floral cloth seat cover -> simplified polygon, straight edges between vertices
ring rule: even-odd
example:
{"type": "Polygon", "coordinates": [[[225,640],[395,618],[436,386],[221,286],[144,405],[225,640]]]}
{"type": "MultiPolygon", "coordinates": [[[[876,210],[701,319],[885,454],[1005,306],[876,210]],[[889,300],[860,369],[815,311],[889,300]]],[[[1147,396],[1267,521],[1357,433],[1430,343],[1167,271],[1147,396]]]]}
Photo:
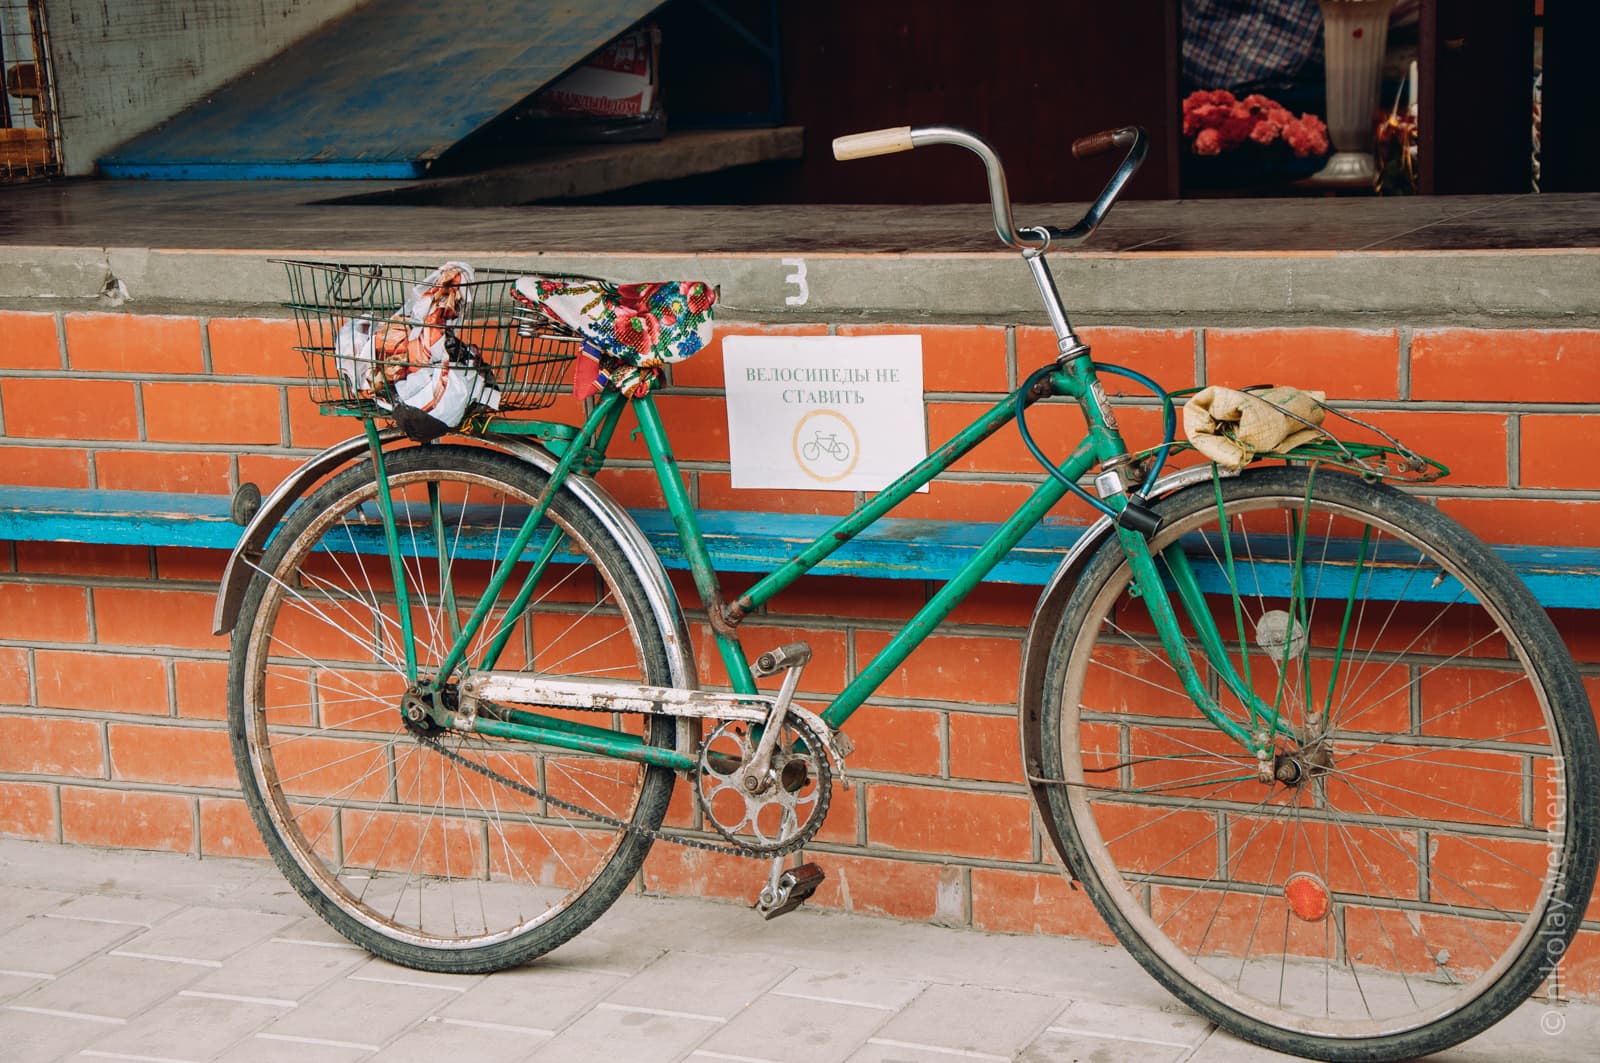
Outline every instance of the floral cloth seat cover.
{"type": "Polygon", "coordinates": [[[631,398],[642,397],[659,381],[664,365],[681,361],[701,350],[709,341],[717,290],[704,281],[673,281],[615,285],[597,280],[527,276],[514,282],[512,298],[582,337],[582,352],[575,370],[573,393],[581,400],[610,386],[631,398]]]}

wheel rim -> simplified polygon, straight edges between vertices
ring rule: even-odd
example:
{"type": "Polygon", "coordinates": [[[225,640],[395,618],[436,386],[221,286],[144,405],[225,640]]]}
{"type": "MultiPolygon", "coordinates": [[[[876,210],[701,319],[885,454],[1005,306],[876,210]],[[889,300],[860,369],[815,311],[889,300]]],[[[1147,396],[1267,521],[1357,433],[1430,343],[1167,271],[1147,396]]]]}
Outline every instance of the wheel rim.
{"type": "MultiPolygon", "coordinates": [[[[243,708],[252,775],[266,812],[295,865],[339,911],[388,940],[433,950],[477,950],[517,938],[570,910],[639,838],[577,817],[438,754],[408,731],[398,710],[407,688],[398,614],[373,486],[357,485],[296,536],[268,581],[247,648],[243,708]]],[[[539,487],[464,469],[411,471],[398,459],[390,473],[420,675],[431,675],[452,639],[450,587],[459,624],[487,581],[490,555],[511,543],[539,487]],[[441,521],[433,521],[430,492],[440,499],[441,521]]],[[[662,679],[618,590],[619,575],[587,548],[581,531],[555,507],[551,513],[566,542],[518,619],[493,611],[467,658],[477,661],[490,636],[508,627],[512,632],[498,667],[543,673],[653,682],[662,679]]],[[[639,816],[651,770],[635,764],[443,730],[431,737],[454,753],[524,785],[628,821],[639,816]]],[[[581,722],[640,730],[639,722],[585,713],[581,722]]],[[[508,600],[529,567],[521,564],[501,600],[508,600]]],[[[534,540],[543,543],[548,519],[534,540]]]]}
{"type": "MultiPolygon", "coordinates": [[[[1256,781],[1257,762],[1201,718],[1182,692],[1141,605],[1127,593],[1125,564],[1099,593],[1075,642],[1063,689],[1064,799],[1104,896],[1169,971],[1227,1009],[1278,1029],[1331,1038],[1372,1038],[1418,1029],[1458,1012],[1492,988],[1530,947],[1561,873],[1566,775],[1548,693],[1529,670],[1529,654],[1498,606],[1465,582],[1462,570],[1382,518],[1334,500],[1286,495],[1231,499],[1226,543],[1213,506],[1163,530],[1156,547],[1179,540],[1206,582],[1225,590],[1230,559],[1242,593],[1208,598],[1236,667],[1249,658],[1252,686],[1297,728],[1286,774],[1302,773],[1294,785],[1256,781]],[[1373,529],[1357,555],[1374,558],[1356,589],[1369,594],[1382,579],[1398,600],[1425,589],[1429,603],[1354,601],[1332,581],[1340,542],[1360,541],[1363,526],[1373,529]],[[1292,576],[1294,556],[1301,558],[1299,595],[1292,576]]],[[[1241,703],[1208,675],[1192,636],[1191,655],[1227,710],[1241,703]]]]}

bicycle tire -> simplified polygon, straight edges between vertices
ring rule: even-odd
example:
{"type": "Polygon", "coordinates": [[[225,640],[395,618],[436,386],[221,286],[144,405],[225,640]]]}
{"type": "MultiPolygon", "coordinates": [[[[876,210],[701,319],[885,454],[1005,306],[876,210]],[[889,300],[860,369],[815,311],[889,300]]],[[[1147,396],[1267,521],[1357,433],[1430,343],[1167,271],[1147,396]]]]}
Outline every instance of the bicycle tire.
{"type": "MultiPolygon", "coordinates": [[[[482,973],[517,965],[550,951],[589,925],[626,889],[649,851],[650,838],[576,817],[444,758],[407,730],[398,708],[406,687],[396,601],[371,464],[360,463],[331,478],[292,513],[259,562],[234,630],[229,685],[230,736],[243,793],[269,852],[296,891],[339,933],[376,955],[405,966],[441,972],[482,973]]],[[[431,444],[386,454],[420,676],[441,662],[452,624],[467,617],[487,580],[491,558],[503,552],[548,481],[545,472],[501,453],[473,447],[431,444]]],[[[524,610],[508,618],[504,604],[488,616],[474,650],[502,626],[514,631],[499,667],[568,675],[600,672],[612,679],[670,686],[667,650],[642,588],[621,547],[570,493],[560,492],[500,600],[509,602],[553,521],[565,540],[524,610]]],[[[660,827],[674,784],[671,770],[441,729],[430,736],[456,753],[536,788],[650,830],[660,827]]],[[[677,736],[674,720],[654,716],[648,722],[650,743],[670,747],[677,736]]],[[[641,718],[584,713],[583,722],[641,732],[641,718]]]]}
{"type": "MultiPolygon", "coordinates": [[[[1294,782],[1260,782],[1251,756],[1206,720],[1181,689],[1144,606],[1130,592],[1129,566],[1116,540],[1105,541],[1087,565],[1051,643],[1040,720],[1048,808],[1064,859],[1118,939],[1153,976],[1187,1004],[1235,1034],[1273,1049],[1325,1060],[1393,1060],[1433,1053],[1482,1032],[1522,1002],[1555,970],[1589,903],[1596,867],[1595,795],[1600,744],[1577,671],[1549,619],[1507,565],[1457,523],[1403,492],[1330,469],[1265,468],[1183,489],[1155,504],[1164,521],[1152,550],[1178,543],[1194,565],[1236,668],[1250,661],[1251,688],[1282,708],[1304,753],[1294,782]]],[[[1243,702],[1218,682],[1185,619],[1186,649],[1224,709],[1238,716],[1243,702]]]]}

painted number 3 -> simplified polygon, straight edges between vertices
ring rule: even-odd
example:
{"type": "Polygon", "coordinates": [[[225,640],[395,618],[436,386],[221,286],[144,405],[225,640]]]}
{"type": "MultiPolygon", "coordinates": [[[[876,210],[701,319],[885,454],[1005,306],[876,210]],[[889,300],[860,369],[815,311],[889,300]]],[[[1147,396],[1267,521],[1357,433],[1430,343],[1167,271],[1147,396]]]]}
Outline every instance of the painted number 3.
{"type": "Polygon", "coordinates": [[[807,267],[804,259],[798,258],[783,258],[780,263],[786,267],[792,267],[793,271],[786,275],[784,283],[796,286],[798,294],[790,295],[785,297],[786,305],[797,306],[805,305],[809,297],[809,287],[806,279],[807,267]]]}

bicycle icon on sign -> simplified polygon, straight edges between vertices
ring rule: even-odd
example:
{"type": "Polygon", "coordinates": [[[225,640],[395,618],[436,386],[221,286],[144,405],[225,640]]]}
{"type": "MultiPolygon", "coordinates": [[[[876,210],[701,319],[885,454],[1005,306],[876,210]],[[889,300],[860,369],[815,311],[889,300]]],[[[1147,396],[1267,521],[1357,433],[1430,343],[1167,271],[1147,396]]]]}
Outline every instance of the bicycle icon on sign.
{"type": "Polygon", "coordinates": [[[812,439],[803,444],[801,451],[803,459],[808,463],[817,461],[824,454],[838,462],[848,461],[852,450],[846,442],[838,438],[837,433],[824,433],[819,429],[815,431],[812,439]]]}

